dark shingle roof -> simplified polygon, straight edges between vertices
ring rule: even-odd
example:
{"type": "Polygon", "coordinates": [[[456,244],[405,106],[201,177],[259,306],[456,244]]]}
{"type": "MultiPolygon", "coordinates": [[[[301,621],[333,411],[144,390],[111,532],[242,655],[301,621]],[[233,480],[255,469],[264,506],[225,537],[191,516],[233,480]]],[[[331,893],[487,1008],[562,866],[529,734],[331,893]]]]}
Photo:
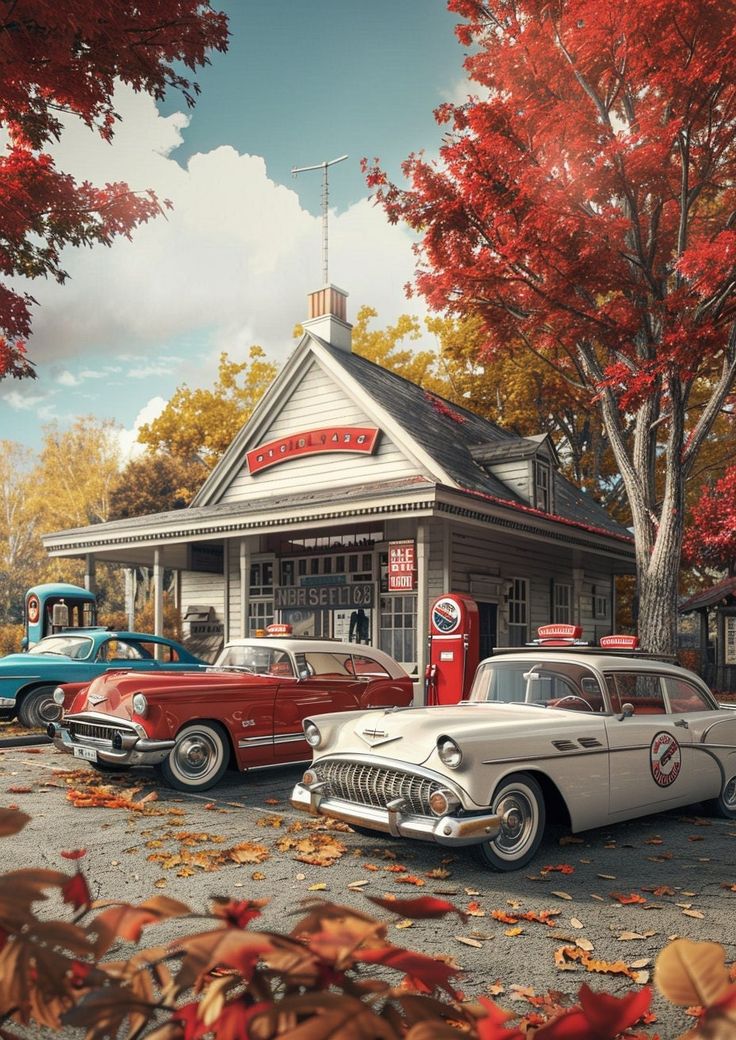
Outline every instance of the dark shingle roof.
{"type": "MultiPolygon", "coordinates": [[[[385,409],[463,489],[484,493],[507,503],[528,508],[528,504],[472,456],[472,449],[484,445],[487,451],[508,458],[527,448],[531,439],[522,438],[460,406],[425,391],[419,386],[357,354],[340,349],[315,336],[320,345],[366,390],[379,406],[385,409]]],[[[631,535],[588,495],[557,472],[555,476],[555,513],[569,521],[611,532],[618,537],[631,535]]]]}

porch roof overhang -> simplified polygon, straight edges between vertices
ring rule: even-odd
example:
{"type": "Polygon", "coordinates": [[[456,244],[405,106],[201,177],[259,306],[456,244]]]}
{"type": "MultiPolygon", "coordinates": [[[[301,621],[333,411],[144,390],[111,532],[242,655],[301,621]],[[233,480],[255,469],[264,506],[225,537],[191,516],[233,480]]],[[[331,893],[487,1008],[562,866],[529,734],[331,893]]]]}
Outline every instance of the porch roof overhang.
{"type": "Polygon", "coordinates": [[[377,517],[434,516],[506,531],[520,537],[545,541],[610,557],[619,562],[615,569],[625,574],[633,570],[633,540],[608,530],[555,516],[483,493],[439,484],[421,476],[354,486],[342,489],[324,488],[305,493],[189,508],[62,531],[43,536],[43,545],[51,557],[79,557],[93,555],[101,561],[128,565],[151,566],[155,549],[165,549],[165,566],[187,569],[187,545],[193,542],[219,541],[240,536],[275,533],[289,529],[323,529],[346,523],[367,523],[377,517]]]}

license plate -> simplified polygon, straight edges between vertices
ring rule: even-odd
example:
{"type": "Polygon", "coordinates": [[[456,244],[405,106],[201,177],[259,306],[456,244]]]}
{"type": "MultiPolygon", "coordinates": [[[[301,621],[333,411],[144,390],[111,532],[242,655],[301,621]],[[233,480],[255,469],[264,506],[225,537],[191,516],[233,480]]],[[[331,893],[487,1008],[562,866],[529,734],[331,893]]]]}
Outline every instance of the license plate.
{"type": "Polygon", "coordinates": [[[74,757],[83,759],[94,762],[97,762],[97,752],[94,748],[78,747],[73,747],[73,753],[74,757]]]}

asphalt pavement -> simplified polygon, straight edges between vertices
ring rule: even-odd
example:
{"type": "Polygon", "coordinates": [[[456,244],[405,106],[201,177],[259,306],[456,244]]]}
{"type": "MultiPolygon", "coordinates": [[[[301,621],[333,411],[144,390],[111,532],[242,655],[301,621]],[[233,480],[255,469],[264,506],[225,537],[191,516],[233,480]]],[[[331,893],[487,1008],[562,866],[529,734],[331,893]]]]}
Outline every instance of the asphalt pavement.
{"type": "MultiPolygon", "coordinates": [[[[303,899],[325,898],[390,920],[390,941],[429,954],[451,956],[462,971],[457,983],[468,997],[492,993],[500,1005],[523,1014],[530,1010],[529,995],[558,991],[574,996],[582,983],[621,994],[634,984],[630,978],[606,971],[591,973],[576,961],[563,972],[554,957],[563,945],[587,950],[590,960],[614,965],[622,962],[643,981],[650,973],[658,952],[675,936],[722,942],[729,962],[736,960],[735,876],[736,823],[703,816],[702,806],[571,836],[561,832],[550,833],[533,863],[521,871],[504,875],[487,872],[465,851],[379,837],[366,838],[349,831],[312,831],[310,819],[290,807],[288,797],[304,767],[285,767],[230,775],[205,795],[184,795],[156,784],[152,771],[140,769],[114,782],[115,792],[138,787],[128,796],[135,803],[153,790],[156,797],[140,810],[101,807],[92,787],[111,781],[49,746],[0,747],[0,805],[16,804],[33,818],[21,833],[0,843],[0,866],[5,871],[27,867],[70,868],[60,851],[84,847],[89,851],[81,862],[96,898],[141,901],[160,891],[203,911],[211,895],[270,899],[260,922],[264,928],[288,931],[303,899]],[[456,915],[408,924],[373,907],[366,895],[405,897],[435,894],[472,913],[465,924],[456,915]],[[237,864],[227,857],[228,850],[245,841],[255,844],[258,861],[237,864]],[[306,859],[335,856],[326,867],[298,859],[308,841],[306,859]],[[552,920],[552,924],[520,916],[529,913],[552,920]]],[[[694,1024],[692,1020],[656,996],[653,1008],[659,1020],[646,1028],[672,1038],[694,1024]]],[[[169,925],[143,936],[150,945],[172,937],[169,925]]]]}

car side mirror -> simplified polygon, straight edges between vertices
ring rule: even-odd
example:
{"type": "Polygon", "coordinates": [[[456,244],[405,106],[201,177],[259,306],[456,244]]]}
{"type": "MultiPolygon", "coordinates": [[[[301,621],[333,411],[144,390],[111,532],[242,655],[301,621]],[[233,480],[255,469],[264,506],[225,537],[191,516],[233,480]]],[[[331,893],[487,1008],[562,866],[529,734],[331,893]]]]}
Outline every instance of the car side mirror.
{"type": "Polygon", "coordinates": [[[634,706],[629,702],[627,702],[622,705],[622,712],[619,718],[621,720],[632,717],[635,712],[634,706]]]}
{"type": "Polygon", "coordinates": [[[28,649],[29,644],[29,640],[27,636],[24,636],[21,641],[21,651],[25,653],[28,649]]]}

